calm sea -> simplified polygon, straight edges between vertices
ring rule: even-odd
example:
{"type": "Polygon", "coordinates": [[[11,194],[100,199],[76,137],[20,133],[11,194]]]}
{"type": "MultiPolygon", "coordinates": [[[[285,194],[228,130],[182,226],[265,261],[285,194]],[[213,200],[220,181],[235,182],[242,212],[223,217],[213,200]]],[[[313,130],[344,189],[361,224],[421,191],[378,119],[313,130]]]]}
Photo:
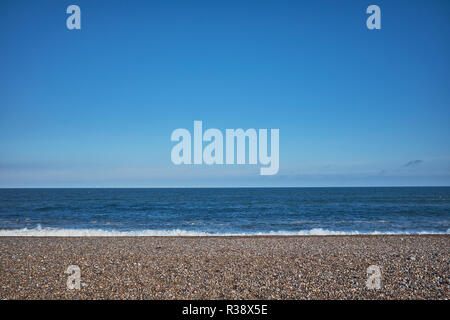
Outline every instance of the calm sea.
{"type": "Polygon", "coordinates": [[[450,187],[389,187],[383,188],[243,188],[117,189],[0,189],[0,235],[158,235],[290,234],[294,235],[323,234],[394,233],[439,233],[448,234],[450,230],[450,187]]]}

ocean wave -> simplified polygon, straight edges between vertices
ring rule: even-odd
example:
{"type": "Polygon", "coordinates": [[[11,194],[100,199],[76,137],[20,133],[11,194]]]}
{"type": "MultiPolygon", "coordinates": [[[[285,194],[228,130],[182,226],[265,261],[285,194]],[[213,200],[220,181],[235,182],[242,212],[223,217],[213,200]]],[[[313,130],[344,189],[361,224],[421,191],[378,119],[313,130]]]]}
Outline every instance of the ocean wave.
{"type": "Polygon", "coordinates": [[[148,236],[196,236],[200,237],[205,236],[300,236],[323,235],[407,235],[430,234],[450,234],[450,228],[445,232],[421,231],[413,231],[409,232],[399,231],[375,231],[371,232],[349,231],[337,231],[318,228],[314,228],[309,230],[289,231],[248,232],[238,233],[218,233],[202,231],[194,231],[178,229],[166,230],[146,230],[126,231],[98,229],[81,229],[59,228],[43,228],[39,226],[32,229],[25,228],[21,229],[0,230],[0,236],[20,236],[31,237],[35,236],[50,237],[121,237],[148,236]]]}

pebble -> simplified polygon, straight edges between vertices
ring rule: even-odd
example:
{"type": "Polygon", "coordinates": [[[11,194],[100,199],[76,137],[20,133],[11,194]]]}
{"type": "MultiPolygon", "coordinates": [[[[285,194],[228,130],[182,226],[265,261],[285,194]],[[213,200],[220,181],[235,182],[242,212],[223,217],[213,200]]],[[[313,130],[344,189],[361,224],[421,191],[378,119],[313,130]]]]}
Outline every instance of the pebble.
{"type": "Polygon", "coordinates": [[[449,259],[450,235],[417,235],[413,236],[379,235],[353,235],[349,236],[296,236],[217,237],[0,237],[0,299],[268,299],[449,299],[449,259]],[[65,273],[69,265],[79,265],[81,273],[81,289],[67,289],[67,281],[70,274],[65,273]],[[372,265],[379,266],[381,273],[381,289],[369,289],[366,285],[369,276],[367,268],[372,265]]]}

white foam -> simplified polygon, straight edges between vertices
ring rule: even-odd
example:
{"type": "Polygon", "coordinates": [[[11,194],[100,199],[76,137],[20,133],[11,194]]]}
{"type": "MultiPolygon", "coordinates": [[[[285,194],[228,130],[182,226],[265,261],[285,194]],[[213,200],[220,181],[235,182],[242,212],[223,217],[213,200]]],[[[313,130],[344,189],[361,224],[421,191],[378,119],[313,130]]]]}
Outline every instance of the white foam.
{"type": "Polygon", "coordinates": [[[193,231],[177,229],[169,230],[151,230],[129,231],[110,230],[98,229],[75,229],[43,228],[39,226],[37,228],[31,229],[24,228],[20,229],[0,230],[0,236],[12,236],[31,237],[35,236],[56,237],[87,237],[91,236],[100,237],[150,236],[262,236],[266,235],[281,236],[298,236],[321,235],[396,235],[419,234],[450,234],[450,228],[445,232],[433,232],[429,231],[413,232],[384,232],[376,231],[372,232],[346,231],[336,231],[319,228],[315,228],[310,230],[290,231],[277,231],[246,233],[215,233],[199,231],[193,231]]]}

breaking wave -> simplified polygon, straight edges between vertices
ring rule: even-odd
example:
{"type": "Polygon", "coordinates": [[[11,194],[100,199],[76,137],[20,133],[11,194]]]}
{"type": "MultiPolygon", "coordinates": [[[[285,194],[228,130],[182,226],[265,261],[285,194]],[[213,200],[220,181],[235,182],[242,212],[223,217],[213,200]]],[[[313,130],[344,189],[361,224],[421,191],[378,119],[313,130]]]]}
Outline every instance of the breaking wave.
{"type": "Polygon", "coordinates": [[[418,231],[413,231],[409,232],[401,231],[384,232],[378,231],[369,232],[351,231],[337,231],[318,228],[314,228],[309,230],[291,231],[247,232],[249,233],[218,233],[202,231],[194,231],[178,229],[168,230],[144,230],[126,231],[98,229],[81,229],[59,228],[43,228],[39,226],[32,229],[25,228],[19,229],[0,230],[0,236],[31,236],[54,237],[118,237],[151,236],[215,236],[299,236],[322,235],[406,235],[429,234],[450,234],[450,228],[446,232],[418,231]]]}

